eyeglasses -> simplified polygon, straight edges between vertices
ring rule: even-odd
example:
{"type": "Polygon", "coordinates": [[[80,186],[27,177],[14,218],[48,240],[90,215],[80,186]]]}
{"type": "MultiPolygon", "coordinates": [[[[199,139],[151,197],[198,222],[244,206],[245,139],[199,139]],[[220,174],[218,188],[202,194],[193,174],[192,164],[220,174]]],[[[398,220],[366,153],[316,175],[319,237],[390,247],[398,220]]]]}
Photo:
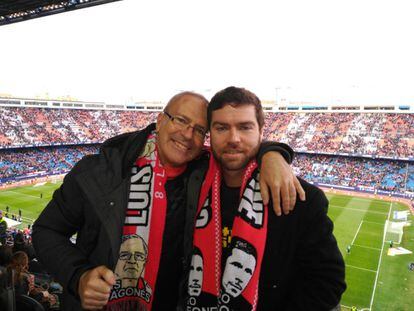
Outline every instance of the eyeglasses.
{"type": "Polygon", "coordinates": [[[126,251],[120,252],[119,259],[124,260],[130,260],[133,254],[135,261],[146,261],[146,255],[140,252],[135,252],[132,254],[133,253],[126,251]]]}
{"type": "Polygon", "coordinates": [[[176,127],[182,130],[189,129],[187,128],[192,128],[196,136],[200,138],[204,139],[205,135],[206,135],[207,131],[206,129],[198,125],[191,126],[190,122],[185,118],[181,116],[173,116],[168,113],[164,111],[164,113],[171,121],[176,127]]]}

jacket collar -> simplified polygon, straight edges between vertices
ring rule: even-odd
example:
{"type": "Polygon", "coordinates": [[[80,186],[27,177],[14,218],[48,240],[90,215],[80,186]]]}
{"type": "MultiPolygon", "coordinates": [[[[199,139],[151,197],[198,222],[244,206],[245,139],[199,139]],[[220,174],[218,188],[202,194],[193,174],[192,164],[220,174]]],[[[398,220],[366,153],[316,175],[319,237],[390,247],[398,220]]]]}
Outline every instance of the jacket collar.
{"type": "MultiPolygon", "coordinates": [[[[137,158],[140,152],[145,145],[149,134],[156,129],[156,123],[152,123],[142,130],[130,133],[122,134],[109,139],[103,143],[100,149],[101,156],[103,156],[109,163],[115,156],[117,162],[121,158],[121,173],[123,178],[129,176],[131,167],[132,167],[134,162],[137,158]]],[[[110,163],[115,165],[118,163],[110,163]]]]}
{"type": "Polygon", "coordinates": [[[127,149],[125,153],[125,158],[124,158],[122,171],[124,176],[126,173],[129,177],[131,167],[132,167],[142,149],[145,145],[148,137],[150,133],[156,129],[155,123],[151,123],[151,124],[137,134],[131,137],[130,141],[127,142],[126,147],[127,149]]]}

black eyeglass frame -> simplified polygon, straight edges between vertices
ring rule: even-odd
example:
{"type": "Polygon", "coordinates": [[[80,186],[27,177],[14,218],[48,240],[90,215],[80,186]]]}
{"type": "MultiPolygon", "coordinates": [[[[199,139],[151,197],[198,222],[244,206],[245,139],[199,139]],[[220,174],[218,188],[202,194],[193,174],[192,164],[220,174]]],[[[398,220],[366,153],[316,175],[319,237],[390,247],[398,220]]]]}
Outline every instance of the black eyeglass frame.
{"type": "Polygon", "coordinates": [[[171,122],[179,128],[183,130],[185,129],[192,128],[194,133],[201,138],[205,138],[208,131],[208,130],[203,128],[203,127],[196,125],[192,126],[189,121],[185,118],[181,116],[173,116],[167,112],[166,111],[162,112],[171,120],[171,122]]]}

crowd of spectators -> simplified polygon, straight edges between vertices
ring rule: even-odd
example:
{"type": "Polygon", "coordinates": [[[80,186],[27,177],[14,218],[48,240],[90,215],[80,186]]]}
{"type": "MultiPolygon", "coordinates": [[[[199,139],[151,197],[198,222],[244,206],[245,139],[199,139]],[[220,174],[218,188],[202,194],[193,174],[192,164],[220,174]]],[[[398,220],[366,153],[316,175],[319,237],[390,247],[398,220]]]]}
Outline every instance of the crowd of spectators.
{"type": "Polygon", "coordinates": [[[157,114],[153,112],[121,111],[119,110],[91,110],[69,109],[33,108],[10,107],[0,107],[0,144],[1,148],[10,147],[43,146],[54,145],[71,145],[91,143],[100,143],[108,138],[124,132],[128,132],[142,128],[151,122],[155,121],[157,114]]]}
{"type": "Polygon", "coordinates": [[[38,261],[33,247],[31,243],[31,229],[28,227],[23,230],[19,230],[14,228],[8,230],[7,235],[7,242],[0,245],[0,277],[3,287],[5,284],[5,279],[13,285],[17,305],[19,309],[23,309],[21,305],[19,308],[19,301],[23,300],[22,296],[30,297],[40,303],[46,311],[51,310],[61,310],[60,297],[62,293],[62,286],[53,280],[53,277],[48,274],[38,261]]]}
{"type": "Polygon", "coordinates": [[[296,173],[305,179],[311,181],[325,184],[355,187],[360,186],[372,189],[392,191],[402,193],[406,191],[414,192],[414,163],[403,161],[376,159],[360,158],[340,156],[308,154],[298,154],[295,158],[293,164],[296,173]]]}
{"type": "MultiPolygon", "coordinates": [[[[308,180],[321,183],[355,187],[358,186],[371,187],[376,189],[400,192],[410,191],[414,193],[414,163],[405,161],[328,155],[306,154],[301,153],[296,155],[293,165],[297,174],[308,180]]],[[[0,150],[0,181],[7,181],[11,178],[16,179],[32,176],[36,173],[41,175],[62,174],[70,170],[76,162],[85,155],[98,152],[98,145],[93,146],[49,147],[29,148],[13,150],[0,150]]]]}
{"type": "MultiPolygon", "coordinates": [[[[302,153],[295,162],[298,172],[307,179],[321,182],[352,186],[361,185],[378,189],[397,191],[414,191],[414,167],[410,162],[391,160],[385,161],[380,158],[414,158],[414,114],[378,113],[318,113],[290,112],[288,113],[267,113],[264,134],[264,138],[287,143],[297,151],[302,153]],[[316,156],[311,153],[328,154],[316,156]],[[374,157],[369,159],[361,155],[374,157]]],[[[55,109],[45,108],[0,107],[0,182],[6,182],[10,179],[26,178],[37,174],[44,175],[67,173],[84,154],[96,153],[100,143],[110,137],[142,128],[156,119],[157,112],[110,110],[55,109]],[[36,148],[27,146],[46,146],[36,148]]]]}
{"type": "Polygon", "coordinates": [[[87,145],[85,146],[68,146],[48,147],[11,149],[6,149],[0,150],[0,182],[5,182],[12,178],[16,180],[22,177],[38,175],[43,175],[60,174],[65,173],[71,169],[75,163],[81,159],[84,155],[89,154],[97,153],[98,147],[97,145],[87,145]]]}
{"type": "Polygon", "coordinates": [[[289,144],[296,150],[302,152],[314,152],[339,153],[351,155],[368,155],[376,157],[390,157],[403,158],[414,157],[414,114],[378,113],[267,113],[264,137],[269,139],[281,141],[289,144]]]}
{"type": "MultiPolygon", "coordinates": [[[[327,153],[334,153],[368,155],[376,157],[392,157],[401,158],[414,157],[414,114],[378,113],[309,113],[299,112],[279,113],[267,112],[264,137],[269,139],[286,142],[299,152],[318,152],[322,150],[327,153]]],[[[61,144],[68,145],[100,143],[106,139],[121,133],[139,129],[156,120],[157,112],[110,110],[55,109],[45,108],[0,107],[0,144],[3,148],[8,147],[43,146],[61,144]]]]}

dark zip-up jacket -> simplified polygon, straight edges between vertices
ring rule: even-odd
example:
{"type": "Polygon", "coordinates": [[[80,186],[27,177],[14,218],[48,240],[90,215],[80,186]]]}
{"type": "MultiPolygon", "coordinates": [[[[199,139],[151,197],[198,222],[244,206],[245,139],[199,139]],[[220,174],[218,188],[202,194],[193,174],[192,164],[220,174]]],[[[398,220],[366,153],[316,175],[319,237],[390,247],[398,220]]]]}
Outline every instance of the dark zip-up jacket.
{"type": "Polygon", "coordinates": [[[129,190],[131,167],[145,145],[147,137],[151,131],[156,128],[153,124],[143,130],[118,136],[108,140],[101,147],[100,154],[84,156],[65,177],[62,186],[53,194],[53,198],[36,221],[33,227],[33,242],[38,258],[65,288],[64,299],[64,310],[81,310],[77,289],[80,276],[86,271],[100,265],[104,265],[113,270],[118,260],[129,190]],[[68,238],[77,233],[76,244],[72,244],[68,238]]]}
{"type": "Polygon", "coordinates": [[[294,210],[288,215],[278,217],[269,212],[268,225],[268,233],[259,286],[259,302],[258,311],[271,310],[332,310],[340,303],[340,299],[346,288],[345,279],[345,264],[333,233],[333,224],[327,215],[328,209],[328,201],[322,190],[303,180],[299,180],[306,193],[306,202],[298,200],[294,210]]]}

